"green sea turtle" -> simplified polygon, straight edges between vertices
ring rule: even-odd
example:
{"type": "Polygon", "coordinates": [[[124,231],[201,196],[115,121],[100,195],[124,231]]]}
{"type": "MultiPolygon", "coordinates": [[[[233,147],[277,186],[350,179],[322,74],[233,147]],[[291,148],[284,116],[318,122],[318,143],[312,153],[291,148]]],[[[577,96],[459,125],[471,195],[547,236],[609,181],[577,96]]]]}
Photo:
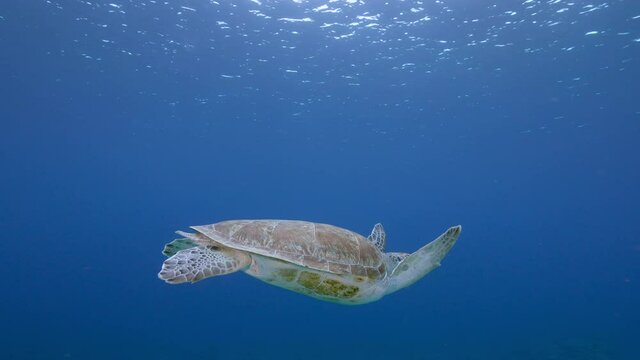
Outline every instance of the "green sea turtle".
{"type": "Polygon", "coordinates": [[[330,225],[302,221],[284,220],[232,220],[209,225],[190,227],[197,233],[176,232],[183,237],[165,245],[163,253],[169,257],[163,264],[158,277],[170,284],[189,282],[193,283],[209,277],[241,271],[268,283],[323,300],[344,304],[361,304],[371,302],[412,284],[436,268],[455,243],[461,231],[461,226],[454,226],[434,240],[412,254],[395,252],[384,253],[386,235],[381,224],[376,224],[368,238],[351,231],[330,225]]]}

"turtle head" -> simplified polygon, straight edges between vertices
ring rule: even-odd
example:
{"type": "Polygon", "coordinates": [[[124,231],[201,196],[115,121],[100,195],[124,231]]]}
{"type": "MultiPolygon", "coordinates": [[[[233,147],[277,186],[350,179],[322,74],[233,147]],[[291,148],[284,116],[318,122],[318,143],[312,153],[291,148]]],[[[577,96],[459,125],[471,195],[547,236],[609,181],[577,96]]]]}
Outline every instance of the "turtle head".
{"type": "Polygon", "coordinates": [[[412,254],[400,253],[385,253],[385,259],[389,273],[387,281],[386,295],[408,286],[414,283],[439,266],[442,260],[451,249],[456,242],[461,232],[461,226],[458,225],[450,228],[444,233],[434,240],[421,248],[412,254]]]}

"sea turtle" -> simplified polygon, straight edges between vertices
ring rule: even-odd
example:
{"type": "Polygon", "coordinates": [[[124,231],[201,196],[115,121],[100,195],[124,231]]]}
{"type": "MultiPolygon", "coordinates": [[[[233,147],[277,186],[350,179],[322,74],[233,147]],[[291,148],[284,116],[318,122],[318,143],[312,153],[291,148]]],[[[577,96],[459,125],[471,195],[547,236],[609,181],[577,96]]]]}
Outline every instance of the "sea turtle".
{"type": "Polygon", "coordinates": [[[285,220],[230,220],[208,225],[190,227],[197,233],[176,232],[183,237],[165,245],[163,253],[168,257],[157,277],[171,284],[199,281],[208,277],[227,274],[241,270],[250,275],[268,283],[323,300],[344,304],[361,304],[371,302],[412,284],[440,265],[441,261],[455,243],[461,231],[461,226],[453,226],[433,241],[411,254],[395,252],[384,253],[386,235],[381,224],[376,224],[368,238],[351,231],[331,225],[303,221],[285,220]]]}

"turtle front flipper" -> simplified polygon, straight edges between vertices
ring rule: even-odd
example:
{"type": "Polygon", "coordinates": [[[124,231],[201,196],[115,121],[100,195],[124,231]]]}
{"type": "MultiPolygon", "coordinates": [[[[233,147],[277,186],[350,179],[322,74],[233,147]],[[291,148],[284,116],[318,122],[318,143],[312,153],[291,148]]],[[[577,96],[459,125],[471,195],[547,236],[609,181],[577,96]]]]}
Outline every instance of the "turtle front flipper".
{"type": "Polygon", "coordinates": [[[412,284],[439,266],[442,260],[455,244],[461,232],[461,226],[458,225],[450,228],[444,233],[434,240],[402,260],[393,270],[389,278],[389,283],[386,294],[391,293],[412,284]]]}
{"type": "Polygon", "coordinates": [[[381,223],[376,223],[371,233],[368,237],[367,239],[382,252],[384,252],[384,250],[386,239],[386,234],[383,227],[381,223]]]}
{"type": "Polygon", "coordinates": [[[221,249],[217,247],[204,247],[198,246],[178,251],[163,263],[162,268],[158,275],[159,278],[171,284],[177,284],[187,282],[193,283],[209,277],[231,273],[240,270],[249,266],[251,260],[249,256],[243,253],[229,249],[221,249]]]}

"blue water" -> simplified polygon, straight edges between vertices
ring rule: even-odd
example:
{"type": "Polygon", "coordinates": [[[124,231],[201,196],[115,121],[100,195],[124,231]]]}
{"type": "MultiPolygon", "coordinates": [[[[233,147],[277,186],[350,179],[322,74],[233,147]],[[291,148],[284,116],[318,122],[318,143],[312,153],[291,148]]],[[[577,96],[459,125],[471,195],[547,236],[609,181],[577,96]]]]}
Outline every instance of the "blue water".
{"type": "Polygon", "coordinates": [[[3,0],[0,6],[0,215],[2,270],[0,301],[0,359],[640,359],[640,239],[637,231],[640,220],[640,3],[632,0],[603,1],[533,0],[483,2],[467,0],[418,1],[130,0],[3,0]],[[463,224],[463,234],[440,268],[410,287],[368,305],[344,306],[323,302],[262,283],[242,273],[208,279],[194,285],[169,285],[157,279],[164,244],[174,239],[175,230],[237,218],[300,219],[333,224],[367,235],[377,221],[385,224],[388,250],[413,252],[452,225],[463,224]]]}

